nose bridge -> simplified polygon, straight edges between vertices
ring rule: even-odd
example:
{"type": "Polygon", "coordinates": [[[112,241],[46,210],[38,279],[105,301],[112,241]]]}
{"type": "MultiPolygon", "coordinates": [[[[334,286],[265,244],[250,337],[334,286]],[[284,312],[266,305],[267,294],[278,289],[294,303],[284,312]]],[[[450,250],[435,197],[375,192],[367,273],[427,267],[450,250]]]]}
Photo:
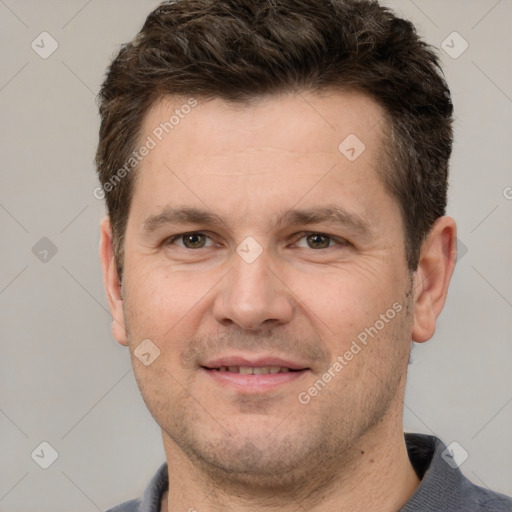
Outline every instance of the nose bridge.
{"type": "Polygon", "coordinates": [[[273,267],[269,251],[255,245],[254,240],[246,240],[237,247],[237,254],[233,255],[233,268],[226,278],[221,293],[217,296],[214,307],[214,315],[218,322],[224,324],[235,323],[241,328],[251,330],[257,329],[266,322],[266,326],[271,322],[277,324],[289,322],[293,314],[293,306],[290,294],[281,281],[269,267],[273,267]]]}

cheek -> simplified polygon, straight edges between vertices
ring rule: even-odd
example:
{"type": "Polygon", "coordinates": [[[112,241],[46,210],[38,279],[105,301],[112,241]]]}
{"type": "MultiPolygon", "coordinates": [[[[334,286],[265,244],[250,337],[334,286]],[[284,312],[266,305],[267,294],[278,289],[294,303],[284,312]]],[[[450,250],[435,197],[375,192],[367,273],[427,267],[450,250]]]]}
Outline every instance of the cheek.
{"type": "Polygon", "coordinates": [[[205,309],[211,302],[211,296],[219,277],[210,273],[195,273],[175,271],[152,266],[138,273],[134,272],[130,273],[130,280],[126,282],[127,290],[125,301],[126,322],[129,333],[129,341],[137,343],[144,339],[149,338],[163,351],[168,352],[167,357],[177,357],[178,352],[185,349],[187,340],[195,335],[205,314],[205,309]]]}
{"type": "Polygon", "coordinates": [[[328,338],[336,339],[340,349],[350,340],[355,338],[359,333],[376,322],[400,297],[399,283],[396,279],[394,283],[387,278],[383,278],[384,274],[371,271],[367,269],[343,269],[339,268],[322,275],[308,276],[298,273],[291,277],[293,284],[292,288],[302,306],[303,313],[309,317],[311,322],[328,338]]]}
{"type": "Polygon", "coordinates": [[[127,274],[131,278],[126,284],[125,306],[127,315],[127,323],[131,333],[144,336],[157,342],[165,333],[170,331],[177,323],[179,319],[186,315],[191,306],[188,304],[194,299],[190,296],[190,290],[182,280],[176,278],[170,279],[168,275],[149,270],[142,275],[127,274]]]}

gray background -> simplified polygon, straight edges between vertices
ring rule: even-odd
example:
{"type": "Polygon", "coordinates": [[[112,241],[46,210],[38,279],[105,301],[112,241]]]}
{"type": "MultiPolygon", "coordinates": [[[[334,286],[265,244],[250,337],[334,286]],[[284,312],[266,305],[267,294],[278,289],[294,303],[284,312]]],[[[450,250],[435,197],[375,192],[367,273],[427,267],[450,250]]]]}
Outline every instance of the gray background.
{"type": "MultiPolygon", "coordinates": [[[[145,408],[132,375],[127,349],[113,341],[98,259],[99,222],[104,212],[103,203],[92,196],[97,183],[93,163],[99,121],[94,99],[110,59],[122,43],[132,38],[157,2],[136,0],[0,0],[0,38],[3,51],[0,69],[1,149],[0,223],[1,231],[0,302],[1,319],[0,394],[0,512],[99,511],[141,494],[146,484],[164,458],[159,429],[145,408]],[[45,60],[30,47],[43,30],[49,32],[60,46],[45,60]],[[43,440],[58,452],[58,459],[46,470],[35,462],[49,462],[50,450],[30,456],[43,440]]],[[[456,108],[456,140],[452,162],[449,213],[458,220],[461,255],[435,338],[414,348],[405,405],[405,429],[438,435],[448,444],[456,440],[470,455],[460,468],[474,482],[512,495],[512,335],[512,199],[512,143],[511,0],[399,0],[385,2],[416,23],[420,33],[440,50],[456,108]],[[449,56],[440,45],[455,30],[470,44],[458,59],[449,56]]],[[[462,48],[460,39],[447,39],[454,53],[462,48]]]]}

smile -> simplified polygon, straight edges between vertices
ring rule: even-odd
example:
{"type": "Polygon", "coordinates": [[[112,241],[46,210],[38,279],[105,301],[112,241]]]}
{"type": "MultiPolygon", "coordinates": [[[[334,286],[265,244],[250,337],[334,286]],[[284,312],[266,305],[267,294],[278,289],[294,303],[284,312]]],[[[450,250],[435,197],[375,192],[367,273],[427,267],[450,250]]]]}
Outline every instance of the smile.
{"type": "Polygon", "coordinates": [[[261,394],[279,390],[299,379],[309,372],[309,369],[290,362],[278,361],[256,363],[247,361],[235,361],[231,360],[207,365],[199,368],[208,379],[210,385],[220,386],[221,388],[228,389],[240,394],[261,394]]]}
{"type": "Polygon", "coordinates": [[[263,375],[283,373],[300,371],[302,370],[294,370],[287,367],[271,366],[256,367],[244,366],[222,366],[218,368],[205,368],[207,369],[220,372],[227,372],[236,374],[253,375],[263,375]]]}

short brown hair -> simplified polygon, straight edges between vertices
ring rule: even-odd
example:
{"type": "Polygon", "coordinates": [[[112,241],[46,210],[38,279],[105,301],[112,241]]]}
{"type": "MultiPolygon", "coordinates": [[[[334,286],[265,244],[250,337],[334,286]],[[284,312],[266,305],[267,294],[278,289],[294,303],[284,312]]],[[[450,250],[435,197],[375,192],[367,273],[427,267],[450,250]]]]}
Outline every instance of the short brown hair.
{"type": "Polygon", "coordinates": [[[386,151],[388,164],[383,170],[383,182],[400,206],[405,226],[406,258],[410,270],[416,270],[421,245],[436,219],[445,214],[447,189],[448,163],[452,147],[452,102],[435,51],[418,36],[412,23],[398,17],[374,0],[176,0],[163,3],[148,16],[143,27],[133,41],[122,46],[109,69],[99,95],[101,122],[96,161],[100,182],[105,191],[107,209],[112,225],[116,264],[121,277],[124,255],[124,238],[134,184],[134,173],[129,173],[115,186],[105,187],[127,160],[137,145],[144,116],[155,102],[168,95],[189,96],[206,99],[219,98],[232,102],[244,103],[266,95],[332,89],[357,91],[368,95],[378,102],[386,111],[385,134],[389,143],[386,151]]]}

